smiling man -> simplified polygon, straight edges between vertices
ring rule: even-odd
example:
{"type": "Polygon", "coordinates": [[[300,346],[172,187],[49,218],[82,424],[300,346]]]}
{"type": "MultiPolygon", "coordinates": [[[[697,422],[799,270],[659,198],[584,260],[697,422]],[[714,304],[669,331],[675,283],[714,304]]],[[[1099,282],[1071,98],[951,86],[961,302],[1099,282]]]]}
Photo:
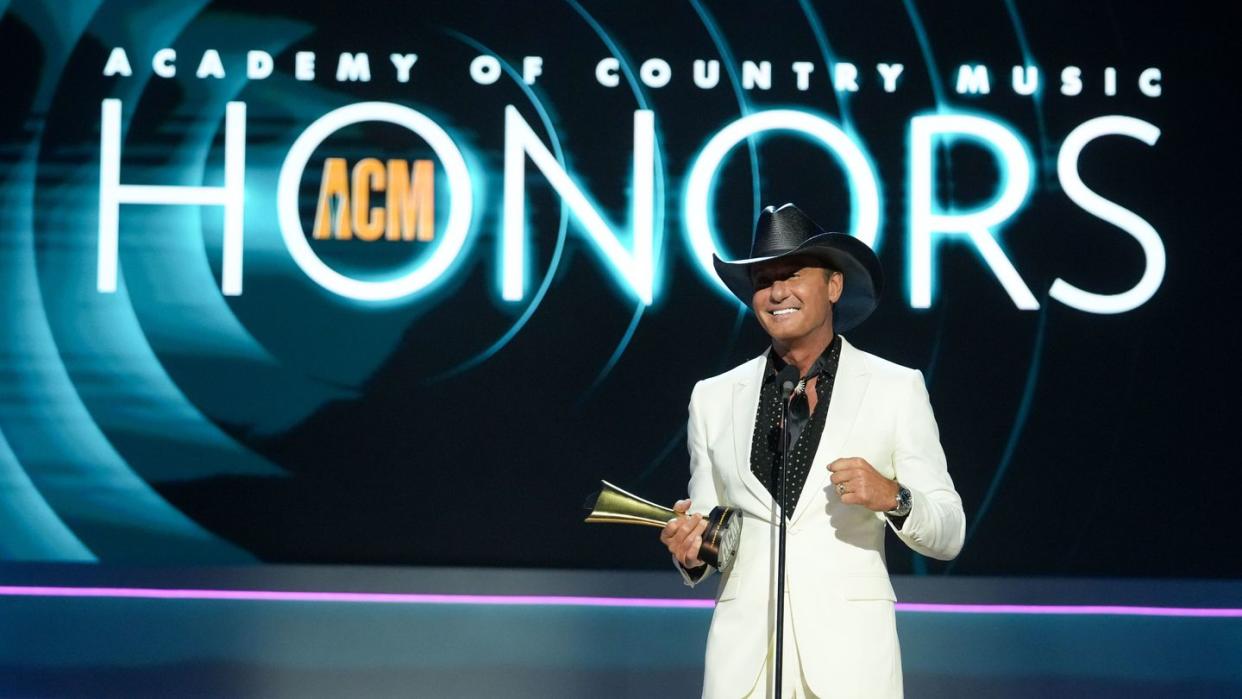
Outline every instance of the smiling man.
{"type": "Polygon", "coordinates": [[[716,571],[699,558],[707,511],[724,504],[744,513],[741,540],[730,568],[724,571],[707,643],[703,697],[771,697],[776,615],[776,546],[779,517],[785,516],[788,528],[782,697],[901,697],[902,678],[892,590],[885,563],[885,525],[913,550],[936,559],[952,559],[962,547],[965,521],[960,499],[952,484],[922,374],[859,350],[839,334],[858,325],[876,308],[884,284],[879,260],[867,245],[845,234],[824,232],[796,206],[765,209],[757,222],[751,258],[732,262],[714,259],[718,275],[735,295],[750,307],[772,342],[765,354],[695,386],[689,408],[688,443],[690,455],[689,499],[677,502],[674,509],[693,516],[672,520],[660,534],[687,583],[695,586],[716,571]],[[791,364],[801,378],[791,400],[789,462],[781,468],[781,397],[776,375],[791,364]],[[777,502],[781,477],[786,479],[787,502],[777,502]]]}

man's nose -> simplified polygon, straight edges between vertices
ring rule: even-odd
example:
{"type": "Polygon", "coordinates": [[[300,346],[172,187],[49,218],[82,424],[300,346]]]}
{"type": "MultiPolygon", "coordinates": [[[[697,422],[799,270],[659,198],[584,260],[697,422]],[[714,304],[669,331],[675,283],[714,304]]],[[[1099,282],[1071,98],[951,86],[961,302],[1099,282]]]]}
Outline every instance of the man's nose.
{"type": "Polygon", "coordinates": [[[770,294],[773,301],[778,303],[789,295],[788,288],[783,280],[775,280],[770,287],[770,294]]]}

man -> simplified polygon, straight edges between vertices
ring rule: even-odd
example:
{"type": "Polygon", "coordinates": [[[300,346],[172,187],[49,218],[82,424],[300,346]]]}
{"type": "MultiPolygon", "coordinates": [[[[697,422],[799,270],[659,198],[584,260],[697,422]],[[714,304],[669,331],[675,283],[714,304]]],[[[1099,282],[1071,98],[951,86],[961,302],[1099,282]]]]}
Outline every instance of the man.
{"type": "Polygon", "coordinates": [[[847,235],[824,232],[793,204],[765,209],[757,222],[751,258],[733,262],[714,259],[716,271],[729,289],[751,308],[772,343],[765,354],[695,386],[689,406],[688,440],[690,463],[689,499],[677,502],[675,510],[693,515],[672,520],[660,534],[688,584],[696,585],[715,572],[698,557],[707,512],[717,505],[730,505],[744,514],[741,541],[729,570],[724,570],[707,643],[703,697],[772,697],[778,516],[787,517],[787,557],[782,696],[857,697],[901,697],[902,679],[892,589],[885,564],[884,527],[888,525],[907,546],[924,555],[945,560],[955,557],[964,542],[964,511],[949,475],[922,375],[855,348],[839,334],[857,325],[875,309],[882,289],[882,270],[871,248],[847,235]],[[780,469],[781,399],[775,376],[785,365],[795,365],[802,380],[791,401],[789,463],[780,469]],[[787,479],[787,503],[776,503],[782,469],[787,479]]]}

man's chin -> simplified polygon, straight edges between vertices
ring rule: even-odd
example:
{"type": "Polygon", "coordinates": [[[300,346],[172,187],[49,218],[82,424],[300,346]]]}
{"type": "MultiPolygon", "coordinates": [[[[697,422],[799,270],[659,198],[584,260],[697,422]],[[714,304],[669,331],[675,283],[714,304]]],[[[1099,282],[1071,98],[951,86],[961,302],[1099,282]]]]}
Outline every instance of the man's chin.
{"type": "Polygon", "coordinates": [[[779,327],[773,327],[765,328],[770,338],[775,341],[779,341],[786,344],[793,344],[808,334],[806,332],[788,328],[779,327]]]}

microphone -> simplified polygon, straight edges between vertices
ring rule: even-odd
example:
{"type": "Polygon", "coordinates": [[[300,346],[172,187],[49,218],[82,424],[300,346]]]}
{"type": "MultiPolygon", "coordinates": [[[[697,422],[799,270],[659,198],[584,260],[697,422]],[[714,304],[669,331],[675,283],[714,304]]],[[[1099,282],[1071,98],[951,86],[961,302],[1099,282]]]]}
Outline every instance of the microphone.
{"type": "Polygon", "coordinates": [[[800,379],[799,372],[796,366],[789,364],[779,371],[776,378],[781,390],[781,397],[783,402],[788,402],[795,389],[800,383],[800,379]]]}

